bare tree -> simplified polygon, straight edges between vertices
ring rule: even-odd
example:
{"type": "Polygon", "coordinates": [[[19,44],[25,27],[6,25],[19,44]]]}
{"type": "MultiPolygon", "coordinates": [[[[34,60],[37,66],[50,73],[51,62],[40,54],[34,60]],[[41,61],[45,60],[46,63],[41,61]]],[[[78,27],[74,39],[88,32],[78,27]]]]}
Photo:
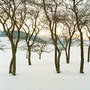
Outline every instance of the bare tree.
{"type": "Polygon", "coordinates": [[[25,21],[23,29],[26,35],[25,38],[26,43],[28,48],[27,52],[28,58],[28,64],[31,65],[31,59],[30,61],[31,57],[30,59],[31,55],[31,48],[33,45],[39,32],[39,30],[37,30],[37,20],[39,13],[40,12],[36,12],[34,11],[32,12],[36,15],[32,16],[34,15],[31,15],[31,19],[29,18],[27,18],[31,21],[28,23],[32,22],[30,23],[32,24],[27,24],[25,21]],[[35,36],[34,37],[34,35],[35,35],[35,36]],[[32,41],[32,39],[33,39],[33,40],[32,41]]]}
{"type": "Polygon", "coordinates": [[[28,7],[27,14],[27,18],[25,22],[24,21],[24,25],[23,29],[26,35],[25,39],[27,46],[28,49],[27,52],[28,64],[31,65],[31,49],[34,44],[36,40],[37,36],[39,33],[43,28],[45,24],[45,21],[42,25],[41,22],[42,22],[40,18],[41,18],[40,15],[40,8],[36,6],[32,5],[29,5],[32,3],[28,2],[28,7]]]}
{"type": "Polygon", "coordinates": [[[88,0],[84,1],[86,0],[77,0],[79,1],[75,0],[72,0],[72,7],[71,7],[73,12],[75,16],[76,26],[77,24],[77,30],[78,30],[80,34],[80,38],[81,46],[80,44],[81,48],[81,60],[80,69],[80,73],[84,73],[83,69],[84,71],[84,52],[83,39],[83,31],[82,30],[84,26],[88,23],[88,17],[90,14],[89,10],[89,6],[88,3],[89,5],[88,0]]]}
{"type": "Polygon", "coordinates": [[[47,48],[47,42],[39,43],[38,41],[34,46],[32,50],[34,52],[38,53],[40,61],[41,59],[42,53],[45,53],[43,52],[47,53],[51,52],[51,50],[49,51],[45,48],[47,48]]]}
{"type": "Polygon", "coordinates": [[[0,17],[0,23],[2,24],[4,32],[5,32],[10,42],[12,51],[12,58],[9,69],[9,73],[13,73],[11,74],[16,75],[16,55],[18,43],[20,39],[20,30],[22,27],[23,23],[25,19],[26,13],[26,5],[25,0],[0,0],[0,14],[1,12],[0,17]],[[18,38],[14,39],[14,33],[16,29],[17,33],[17,37],[18,38]]]}
{"type": "Polygon", "coordinates": [[[57,30],[57,26],[59,19],[59,13],[58,9],[62,1],[54,0],[47,1],[47,4],[45,0],[43,0],[43,7],[48,23],[49,29],[51,33],[51,39],[52,37],[53,44],[55,48],[55,64],[56,72],[59,73],[60,73],[60,60],[61,52],[59,48],[57,43],[58,37],[57,30]]]}
{"type": "MultiPolygon", "coordinates": [[[[64,26],[60,37],[62,38],[62,41],[59,39],[59,41],[63,48],[65,52],[66,55],[66,62],[68,64],[70,63],[70,48],[71,48],[72,38],[73,38],[73,36],[76,30],[75,30],[76,28],[75,27],[76,27],[76,24],[74,24],[72,20],[69,19],[65,19],[64,17],[62,22],[64,25],[64,26]],[[64,41],[62,42],[62,41],[64,41]],[[63,42],[65,42],[63,43],[63,42]]],[[[68,15],[69,17],[70,15],[68,15]]]]}

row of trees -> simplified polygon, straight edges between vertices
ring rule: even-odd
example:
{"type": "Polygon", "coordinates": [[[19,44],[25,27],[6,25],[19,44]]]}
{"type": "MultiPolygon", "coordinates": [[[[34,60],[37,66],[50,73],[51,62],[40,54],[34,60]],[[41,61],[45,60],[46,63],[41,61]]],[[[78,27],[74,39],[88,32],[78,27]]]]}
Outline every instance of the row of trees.
{"type": "MultiPolygon", "coordinates": [[[[60,73],[60,58],[62,50],[64,50],[66,55],[66,63],[69,64],[70,62],[70,50],[71,44],[76,32],[78,32],[80,37],[81,57],[80,69],[80,73],[84,73],[83,68],[84,70],[84,56],[83,33],[83,29],[85,29],[89,34],[90,32],[90,26],[89,28],[90,20],[90,6],[89,8],[90,1],[88,0],[38,0],[0,0],[0,22],[2,25],[3,29],[7,36],[10,41],[12,52],[12,57],[9,69],[9,73],[11,73],[14,75],[16,75],[16,55],[18,44],[20,40],[20,31],[24,31],[26,35],[25,34],[25,39],[27,47],[28,57],[28,64],[31,65],[31,49],[33,46],[37,37],[37,36],[42,29],[49,30],[51,35],[50,35],[53,42],[55,57],[55,64],[56,72],[59,73],[60,73]],[[18,33],[18,35],[16,39],[14,39],[14,33],[15,29],[18,33]],[[61,25],[63,26],[62,32],[57,32],[61,30],[61,25]],[[64,44],[61,39],[62,39],[66,42],[64,44]],[[33,40],[32,42],[33,35],[35,36],[33,40]],[[60,46],[61,44],[61,48],[60,46]],[[65,33],[62,33],[63,32],[65,33]]],[[[41,59],[41,55],[43,51],[43,48],[47,45],[45,44],[40,50],[39,54],[41,59]]],[[[89,45],[88,52],[88,63],[90,60],[89,61],[90,52],[90,47],[89,45]]],[[[89,38],[90,41],[90,38],[87,33],[87,37],[89,38]]],[[[35,47],[39,46],[40,45],[36,45],[35,47]]],[[[33,49],[36,51],[37,51],[37,49],[33,49]]]]}

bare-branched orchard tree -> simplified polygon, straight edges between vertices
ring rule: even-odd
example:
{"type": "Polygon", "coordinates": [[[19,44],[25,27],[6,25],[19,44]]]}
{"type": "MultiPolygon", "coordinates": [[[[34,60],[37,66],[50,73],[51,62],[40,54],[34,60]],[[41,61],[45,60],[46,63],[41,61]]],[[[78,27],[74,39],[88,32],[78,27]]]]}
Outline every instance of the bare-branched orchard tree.
{"type": "Polygon", "coordinates": [[[65,52],[66,56],[66,63],[69,64],[70,62],[70,50],[73,37],[73,36],[75,32],[75,25],[72,26],[72,23],[66,22],[65,23],[67,24],[64,24],[64,29],[63,27],[64,31],[63,29],[61,35],[62,40],[59,39],[59,41],[61,45],[65,52]]]}
{"type": "Polygon", "coordinates": [[[2,24],[4,32],[5,32],[10,42],[12,51],[12,57],[9,69],[9,73],[13,73],[11,74],[16,75],[16,56],[17,48],[20,38],[20,31],[23,25],[26,15],[26,1],[24,0],[0,0],[0,23],[2,24]],[[17,33],[17,37],[18,38],[14,39],[14,33],[16,29],[17,33]]]}
{"type": "Polygon", "coordinates": [[[48,43],[47,42],[43,42],[43,43],[38,42],[34,45],[34,49],[33,47],[32,51],[37,53],[39,56],[39,60],[41,60],[42,54],[42,53],[46,52],[44,53],[50,53],[51,49],[49,52],[47,49],[47,45],[48,43]]]}
{"type": "Polygon", "coordinates": [[[81,57],[80,69],[80,73],[84,73],[84,51],[83,38],[83,31],[82,31],[85,26],[86,26],[88,22],[88,18],[90,14],[89,7],[89,3],[90,5],[89,0],[70,0],[70,2],[68,4],[68,8],[72,11],[75,18],[76,25],[78,32],[79,30],[80,36],[80,43],[81,57]]]}
{"type": "Polygon", "coordinates": [[[33,13],[37,14],[34,16],[31,15],[31,16],[28,21],[28,22],[25,22],[24,25],[23,29],[25,33],[26,34],[25,39],[27,46],[28,49],[27,52],[28,64],[31,65],[31,48],[33,45],[39,32],[37,29],[37,22],[38,14],[40,13],[33,11],[33,13]],[[29,22],[29,21],[30,21],[31,22],[29,22]],[[35,35],[35,36],[34,37],[34,35],[35,35]],[[32,41],[32,39],[33,39],[33,40],[32,41]]]}
{"type": "Polygon", "coordinates": [[[61,33],[60,36],[62,39],[63,40],[61,41],[59,37],[59,41],[61,45],[65,52],[66,56],[66,63],[68,63],[69,65],[70,61],[70,50],[73,37],[74,34],[76,30],[76,23],[74,21],[75,19],[72,12],[69,10],[68,10],[67,6],[63,1],[63,8],[64,6],[63,11],[60,17],[62,17],[60,21],[63,25],[63,28],[61,33]],[[62,42],[63,41],[64,41],[64,43],[62,42]]]}
{"type": "Polygon", "coordinates": [[[26,34],[25,39],[27,46],[28,50],[27,48],[27,52],[28,64],[31,65],[31,49],[34,44],[36,40],[37,36],[39,33],[43,28],[45,24],[45,21],[42,25],[41,22],[41,21],[40,17],[41,19],[40,14],[40,8],[33,5],[30,5],[30,3],[29,1],[28,4],[29,5],[27,11],[27,18],[25,22],[24,23],[23,29],[25,33],[26,34]]]}
{"type": "Polygon", "coordinates": [[[55,48],[55,64],[56,72],[59,73],[60,73],[60,59],[61,53],[60,48],[59,48],[57,43],[58,39],[57,28],[60,18],[59,16],[60,12],[60,6],[62,2],[62,0],[48,0],[50,1],[46,0],[43,0],[43,8],[48,22],[48,26],[51,33],[51,37],[53,42],[53,44],[55,48]]]}

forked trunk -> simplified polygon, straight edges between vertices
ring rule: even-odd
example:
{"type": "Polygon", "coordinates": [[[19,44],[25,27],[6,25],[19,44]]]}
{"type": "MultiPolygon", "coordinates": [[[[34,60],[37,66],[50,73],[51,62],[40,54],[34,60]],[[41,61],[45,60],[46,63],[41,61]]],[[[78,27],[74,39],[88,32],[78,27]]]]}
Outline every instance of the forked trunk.
{"type": "Polygon", "coordinates": [[[12,50],[12,58],[10,63],[9,72],[9,73],[13,73],[11,74],[16,75],[16,48],[13,47],[12,50]]]}
{"type": "Polygon", "coordinates": [[[70,62],[70,54],[71,42],[71,38],[69,44],[67,47],[65,51],[66,55],[66,63],[69,64],[70,62]]]}

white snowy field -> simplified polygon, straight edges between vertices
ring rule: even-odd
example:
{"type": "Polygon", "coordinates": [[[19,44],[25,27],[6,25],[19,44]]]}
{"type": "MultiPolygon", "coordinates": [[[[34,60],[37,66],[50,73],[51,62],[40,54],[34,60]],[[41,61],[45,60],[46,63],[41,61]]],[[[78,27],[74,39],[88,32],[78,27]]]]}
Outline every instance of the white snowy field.
{"type": "MultiPolygon", "coordinates": [[[[71,48],[71,56],[70,63],[69,65],[65,63],[65,56],[64,52],[62,52],[61,61],[61,73],[59,74],[56,73],[54,65],[54,51],[53,51],[50,53],[44,53],[42,54],[42,58],[40,61],[38,58],[38,54],[32,52],[31,60],[32,58],[32,65],[30,66],[29,67],[27,61],[26,56],[26,51],[24,50],[18,50],[17,55],[17,75],[15,76],[8,74],[8,71],[11,58],[11,51],[12,50],[8,49],[4,51],[0,51],[0,90],[90,90],[90,63],[87,63],[87,47],[84,48],[85,53],[85,57],[84,72],[85,72],[84,74],[80,74],[79,72],[80,64],[80,47],[74,47],[76,46],[72,47],[71,48]]],[[[50,44],[49,48],[53,48],[50,44]]]]}

